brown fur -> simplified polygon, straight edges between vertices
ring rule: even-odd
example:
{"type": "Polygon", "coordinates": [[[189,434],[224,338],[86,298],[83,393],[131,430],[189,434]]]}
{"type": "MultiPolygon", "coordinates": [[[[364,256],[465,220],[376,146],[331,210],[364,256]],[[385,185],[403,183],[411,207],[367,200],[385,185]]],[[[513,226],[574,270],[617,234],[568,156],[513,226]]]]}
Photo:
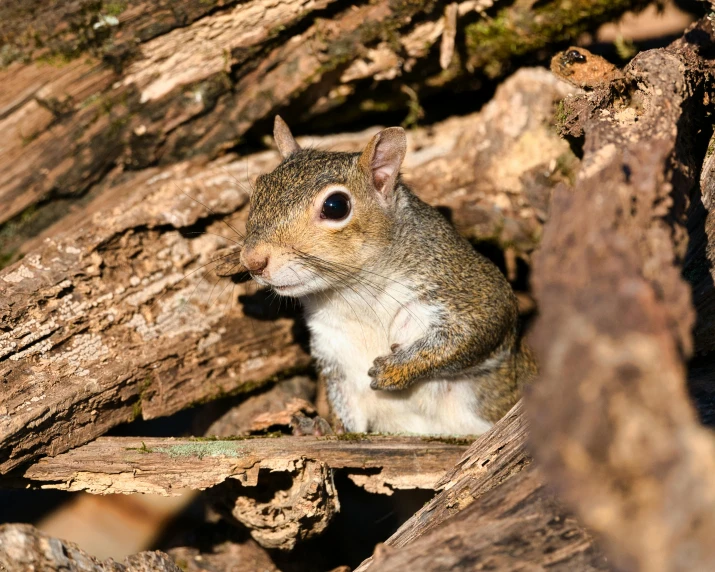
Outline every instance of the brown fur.
{"type": "MultiPolygon", "coordinates": [[[[292,143],[284,123],[276,121],[276,136],[285,159],[273,172],[260,176],[251,203],[245,251],[252,256],[269,256],[276,266],[295,256],[318,257],[316,273],[320,273],[324,292],[339,291],[366,276],[385,276],[394,281],[409,280],[421,301],[442,308],[438,321],[425,336],[406,347],[394,347],[390,354],[377,357],[368,373],[376,390],[404,390],[419,381],[439,377],[449,379],[473,371],[482,417],[493,423],[517,401],[522,385],[533,377],[537,369],[530,352],[516,336],[518,314],[515,296],[502,273],[459,235],[440,213],[417,198],[399,178],[398,169],[391,170],[392,163],[401,163],[404,152],[404,134],[398,129],[382,131],[361,154],[301,149],[292,143]],[[320,206],[315,200],[326,187],[336,184],[345,186],[352,194],[354,215],[346,226],[335,230],[315,223],[320,206]],[[338,275],[330,268],[341,269],[338,275]]],[[[340,368],[336,363],[317,363],[334,395],[339,396],[340,368]]]]}

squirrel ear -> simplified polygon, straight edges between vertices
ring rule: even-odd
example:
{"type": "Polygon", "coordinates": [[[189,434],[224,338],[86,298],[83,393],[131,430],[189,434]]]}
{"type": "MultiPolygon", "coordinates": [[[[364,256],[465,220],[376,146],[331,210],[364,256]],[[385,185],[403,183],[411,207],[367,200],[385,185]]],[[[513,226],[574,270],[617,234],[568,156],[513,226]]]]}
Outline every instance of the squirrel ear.
{"type": "Polygon", "coordinates": [[[363,152],[359,160],[361,166],[370,177],[375,189],[383,196],[387,196],[394,188],[406,151],[406,137],[404,129],[400,127],[393,127],[381,131],[373,137],[363,152]]]}
{"type": "Polygon", "coordinates": [[[274,140],[282,157],[285,159],[293,153],[300,150],[300,147],[294,138],[288,126],[280,116],[276,115],[274,122],[274,140]]]}

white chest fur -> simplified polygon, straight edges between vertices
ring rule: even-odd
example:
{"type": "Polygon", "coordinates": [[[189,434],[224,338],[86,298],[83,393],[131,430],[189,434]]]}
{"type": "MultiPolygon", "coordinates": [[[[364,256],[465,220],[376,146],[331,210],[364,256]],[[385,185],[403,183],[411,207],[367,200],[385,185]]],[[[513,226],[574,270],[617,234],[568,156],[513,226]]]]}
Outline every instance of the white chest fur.
{"type": "Polygon", "coordinates": [[[446,381],[439,379],[420,381],[407,390],[390,392],[371,389],[367,373],[376,357],[389,354],[392,343],[407,345],[426,334],[436,318],[437,309],[421,302],[401,285],[386,285],[381,291],[358,286],[353,289],[305,300],[307,322],[311,332],[311,353],[324,364],[334,364],[335,372],[326,372],[330,378],[336,375],[341,381],[329,381],[329,395],[334,409],[348,431],[365,431],[428,434],[480,434],[492,425],[478,416],[478,403],[473,384],[469,378],[446,381]]]}

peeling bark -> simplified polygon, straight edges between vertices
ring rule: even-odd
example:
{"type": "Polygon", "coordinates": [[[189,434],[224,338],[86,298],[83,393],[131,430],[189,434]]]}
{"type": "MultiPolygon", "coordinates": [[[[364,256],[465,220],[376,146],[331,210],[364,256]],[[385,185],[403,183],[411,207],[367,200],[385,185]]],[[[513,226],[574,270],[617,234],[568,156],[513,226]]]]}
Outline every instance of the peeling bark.
{"type": "Polygon", "coordinates": [[[176,494],[183,488],[206,489],[232,478],[247,487],[257,486],[260,470],[292,472],[305,458],[319,461],[333,469],[344,469],[349,473],[372,475],[370,479],[392,489],[433,488],[448,467],[456,461],[467,446],[467,442],[450,443],[430,438],[348,434],[341,437],[291,437],[224,440],[101,437],[88,444],[57,456],[44,458],[23,472],[21,477],[46,488],[104,494],[140,492],[167,495],[176,494]]]}
{"type": "MultiPolygon", "coordinates": [[[[7,88],[0,95],[0,129],[5,135],[0,145],[0,223],[12,220],[12,228],[26,238],[69,213],[74,200],[88,192],[97,196],[108,192],[121,174],[154,165],[166,165],[200,155],[215,158],[242,141],[278,112],[298,126],[330,125],[333,131],[356,119],[355,110],[391,109],[410,114],[410,106],[440,90],[477,88],[474,72],[483,71],[494,77],[508,72],[510,59],[577,35],[628,10],[648,4],[643,0],[623,0],[593,3],[550,0],[544,3],[470,0],[450,5],[445,26],[445,2],[430,0],[361,2],[356,4],[337,0],[248,0],[109,1],[83,0],[51,4],[13,0],[0,7],[0,83],[7,88]],[[443,71],[438,51],[448,68],[443,71]]],[[[1,260],[15,260],[21,243],[5,234],[0,249],[1,260]]]]}

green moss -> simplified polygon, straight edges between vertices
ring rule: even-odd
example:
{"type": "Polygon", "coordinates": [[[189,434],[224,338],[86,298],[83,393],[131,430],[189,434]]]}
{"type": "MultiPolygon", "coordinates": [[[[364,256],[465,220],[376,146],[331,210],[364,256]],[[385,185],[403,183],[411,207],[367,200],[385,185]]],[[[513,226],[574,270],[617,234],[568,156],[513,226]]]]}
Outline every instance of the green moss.
{"type": "Polygon", "coordinates": [[[15,259],[17,251],[16,249],[12,249],[5,252],[0,252],[0,269],[5,267],[12,263],[15,259]]]}
{"type": "Polygon", "coordinates": [[[369,435],[364,433],[354,433],[349,432],[335,435],[336,439],[342,441],[361,441],[369,439],[369,435]]]}
{"type": "Polygon", "coordinates": [[[403,93],[406,93],[409,99],[408,102],[408,113],[401,126],[407,129],[417,127],[420,119],[424,118],[424,111],[420,103],[417,92],[412,88],[403,84],[402,89],[403,93]]]}
{"type": "Polygon", "coordinates": [[[625,38],[621,34],[614,40],[614,46],[619,57],[622,61],[627,61],[633,58],[638,52],[638,50],[633,41],[625,38]]]}
{"type": "Polygon", "coordinates": [[[132,421],[138,419],[142,414],[142,409],[144,401],[147,399],[147,394],[152,385],[152,380],[151,376],[147,375],[142,382],[138,385],[138,396],[137,401],[133,404],[132,413],[132,421]]]}
{"type": "Polygon", "coordinates": [[[142,446],[137,448],[135,447],[127,447],[126,450],[131,451],[136,451],[143,454],[151,453],[155,452],[155,450],[147,447],[145,443],[142,440],[142,446]]]}
{"type": "Polygon", "coordinates": [[[19,246],[24,240],[24,236],[28,227],[32,227],[36,220],[38,212],[37,205],[31,205],[14,217],[0,225],[0,269],[15,262],[19,258],[18,253],[19,246]]]}
{"type": "Polygon", "coordinates": [[[704,159],[704,161],[710,158],[715,152],[715,133],[711,138],[708,145],[704,159]]]}
{"type": "Polygon", "coordinates": [[[195,442],[183,443],[166,447],[156,447],[153,452],[164,453],[171,457],[194,457],[198,458],[223,456],[228,457],[240,457],[244,455],[244,452],[237,448],[235,442],[224,440],[219,440],[211,442],[195,442]]]}
{"type": "Polygon", "coordinates": [[[503,74],[503,64],[513,58],[553,43],[570,40],[601,23],[608,21],[626,11],[641,8],[649,3],[643,0],[552,0],[551,2],[539,3],[534,7],[534,3],[516,3],[502,9],[490,19],[483,19],[465,26],[465,39],[468,56],[468,68],[481,68],[490,78],[503,74]]]}
{"type": "Polygon", "coordinates": [[[115,1],[113,2],[104,3],[102,7],[101,12],[106,15],[115,17],[119,15],[126,10],[127,6],[127,2],[123,1],[115,1]]]}
{"type": "Polygon", "coordinates": [[[566,121],[567,117],[564,101],[562,100],[558,103],[556,111],[554,115],[554,121],[557,127],[561,125],[566,121]]]}
{"type": "Polygon", "coordinates": [[[439,442],[451,445],[460,446],[466,446],[471,445],[474,439],[467,438],[461,437],[439,436],[424,436],[421,440],[425,442],[439,442]]]}
{"type": "Polygon", "coordinates": [[[140,397],[133,405],[132,408],[132,416],[131,421],[133,421],[139,418],[142,414],[142,402],[140,397]]]}
{"type": "Polygon", "coordinates": [[[59,68],[63,67],[75,59],[68,53],[57,51],[50,51],[36,58],[37,63],[59,68]]]}

